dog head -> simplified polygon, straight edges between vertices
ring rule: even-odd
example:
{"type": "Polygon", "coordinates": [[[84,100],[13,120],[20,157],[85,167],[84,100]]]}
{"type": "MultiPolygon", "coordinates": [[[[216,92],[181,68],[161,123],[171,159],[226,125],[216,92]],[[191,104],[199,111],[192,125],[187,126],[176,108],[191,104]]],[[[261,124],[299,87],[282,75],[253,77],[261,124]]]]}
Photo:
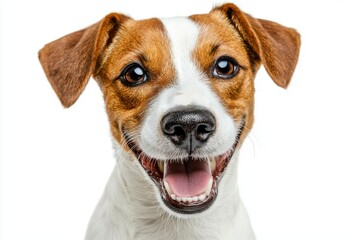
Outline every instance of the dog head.
{"type": "Polygon", "coordinates": [[[39,53],[40,60],[48,79],[64,106],[69,107],[77,100],[91,76],[95,78],[102,90],[113,136],[117,143],[133,156],[133,160],[137,162],[152,181],[166,207],[172,211],[182,214],[198,213],[208,209],[216,199],[219,184],[229,162],[234,152],[238,148],[253,124],[254,94],[254,76],[262,63],[274,82],[285,89],[289,83],[297,62],[299,52],[300,38],[296,31],[273,22],[257,19],[241,11],[234,4],[226,4],[215,8],[208,14],[166,19],[150,19],[137,21],[117,13],[110,14],[101,21],[85,29],[72,33],[46,45],[39,53]]]}

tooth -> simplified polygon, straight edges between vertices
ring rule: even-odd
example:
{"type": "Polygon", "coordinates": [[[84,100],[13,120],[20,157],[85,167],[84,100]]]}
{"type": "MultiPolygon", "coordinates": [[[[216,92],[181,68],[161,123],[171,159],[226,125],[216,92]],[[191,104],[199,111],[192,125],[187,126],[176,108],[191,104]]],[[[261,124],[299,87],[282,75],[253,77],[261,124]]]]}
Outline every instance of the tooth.
{"type": "Polygon", "coordinates": [[[182,196],[181,201],[185,203],[186,201],[187,203],[188,198],[184,197],[183,198],[182,196]]]}
{"type": "Polygon", "coordinates": [[[171,199],[176,200],[176,196],[174,194],[170,194],[171,199]]]}
{"type": "Polygon", "coordinates": [[[198,196],[198,200],[200,201],[204,201],[206,197],[205,194],[200,194],[202,195],[198,196]]]}
{"type": "Polygon", "coordinates": [[[181,202],[182,198],[180,197],[176,197],[176,201],[181,202]]]}
{"type": "Polygon", "coordinates": [[[212,173],[215,171],[216,167],[216,161],[214,157],[212,159],[211,157],[210,164],[210,168],[212,173]]]}
{"type": "Polygon", "coordinates": [[[164,172],[164,161],[158,160],[157,163],[159,169],[163,174],[164,172]]]}
{"type": "Polygon", "coordinates": [[[167,181],[164,180],[164,185],[166,190],[169,196],[170,195],[171,196],[172,192],[171,194],[171,190],[169,184],[168,185],[167,181]]]}
{"type": "Polygon", "coordinates": [[[212,188],[213,182],[213,178],[211,178],[208,183],[207,187],[205,191],[205,195],[208,196],[209,196],[212,188]]]}
{"type": "Polygon", "coordinates": [[[196,202],[199,201],[199,197],[197,196],[193,197],[192,198],[192,202],[196,202]]]}
{"type": "Polygon", "coordinates": [[[188,197],[187,200],[187,202],[191,203],[192,201],[193,203],[193,198],[192,197],[188,197]]]}

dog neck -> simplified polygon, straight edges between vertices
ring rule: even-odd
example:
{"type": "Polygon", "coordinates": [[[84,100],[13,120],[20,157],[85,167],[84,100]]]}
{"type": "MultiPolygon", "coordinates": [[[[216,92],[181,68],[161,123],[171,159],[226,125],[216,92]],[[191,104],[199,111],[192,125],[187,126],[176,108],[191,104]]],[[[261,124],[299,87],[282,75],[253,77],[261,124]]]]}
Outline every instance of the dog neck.
{"type": "Polygon", "coordinates": [[[205,212],[198,214],[185,216],[171,212],[163,204],[157,189],[141,168],[135,157],[125,152],[119,147],[115,147],[117,163],[107,185],[103,195],[95,211],[89,224],[86,240],[116,240],[125,239],[129,240],[154,239],[175,239],[179,240],[192,239],[200,240],[204,239],[226,239],[249,240],[254,239],[247,215],[239,196],[237,181],[238,151],[235,152],[223,177],[217,199],[212,207],[205,212]]]}

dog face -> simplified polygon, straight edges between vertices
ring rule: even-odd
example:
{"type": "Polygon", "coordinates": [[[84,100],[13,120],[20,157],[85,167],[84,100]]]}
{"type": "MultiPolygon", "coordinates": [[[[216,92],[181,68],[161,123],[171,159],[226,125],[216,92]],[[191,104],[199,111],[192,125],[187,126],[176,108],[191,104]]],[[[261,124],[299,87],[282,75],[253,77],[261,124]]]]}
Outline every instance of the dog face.
{"type": "Polygon", "coordinates": [[[226,4],[212,10],[209,14],[191,16],[182,18],[135,20],[120,14],[110,14],[100,22],[80,31],[68,35],[45,46],[40,52],[40,61],[51,84],[65,107],[71,106],[80,95],[92,74],[102,90],[113,136],[117,143],[133,156],[133,160],[139,164],[158,191],[160,198],[171,211],[182,214],[199,213],[209,208],[216,199],[219,184],[229,162],[234,152],[241,144],[253,124],[254,92],[254,77],[261,63],[278,86],[287,87],[297,62],[300,40],[296,31],[272,22],[256,19],[242,12],[234,4],[226,4]]]}

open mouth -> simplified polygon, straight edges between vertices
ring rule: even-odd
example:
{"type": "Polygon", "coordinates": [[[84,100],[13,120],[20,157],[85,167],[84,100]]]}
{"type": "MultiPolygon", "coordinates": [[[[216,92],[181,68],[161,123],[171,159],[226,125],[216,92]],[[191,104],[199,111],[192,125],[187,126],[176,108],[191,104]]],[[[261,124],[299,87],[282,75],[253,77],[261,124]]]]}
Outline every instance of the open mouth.
{"type": "Polygon", "coordinates": [[[134,153],[144,169],[149,176],[158,187],[163,201],[167,207],[178,213],[185,214],[190,214],[199,213],[207,209],[212,205],[216,198],[218,193],[218,185],[239,141],[244,126],[244,122],[240,127],[236,140],[232,147],[227,151],[219,156],[207,158],[194,158],[190,156],[186,159],[179,159],[159,160],[149,157],[139,148],[137,144],[127,138],[127,144],[134,153]]]}

